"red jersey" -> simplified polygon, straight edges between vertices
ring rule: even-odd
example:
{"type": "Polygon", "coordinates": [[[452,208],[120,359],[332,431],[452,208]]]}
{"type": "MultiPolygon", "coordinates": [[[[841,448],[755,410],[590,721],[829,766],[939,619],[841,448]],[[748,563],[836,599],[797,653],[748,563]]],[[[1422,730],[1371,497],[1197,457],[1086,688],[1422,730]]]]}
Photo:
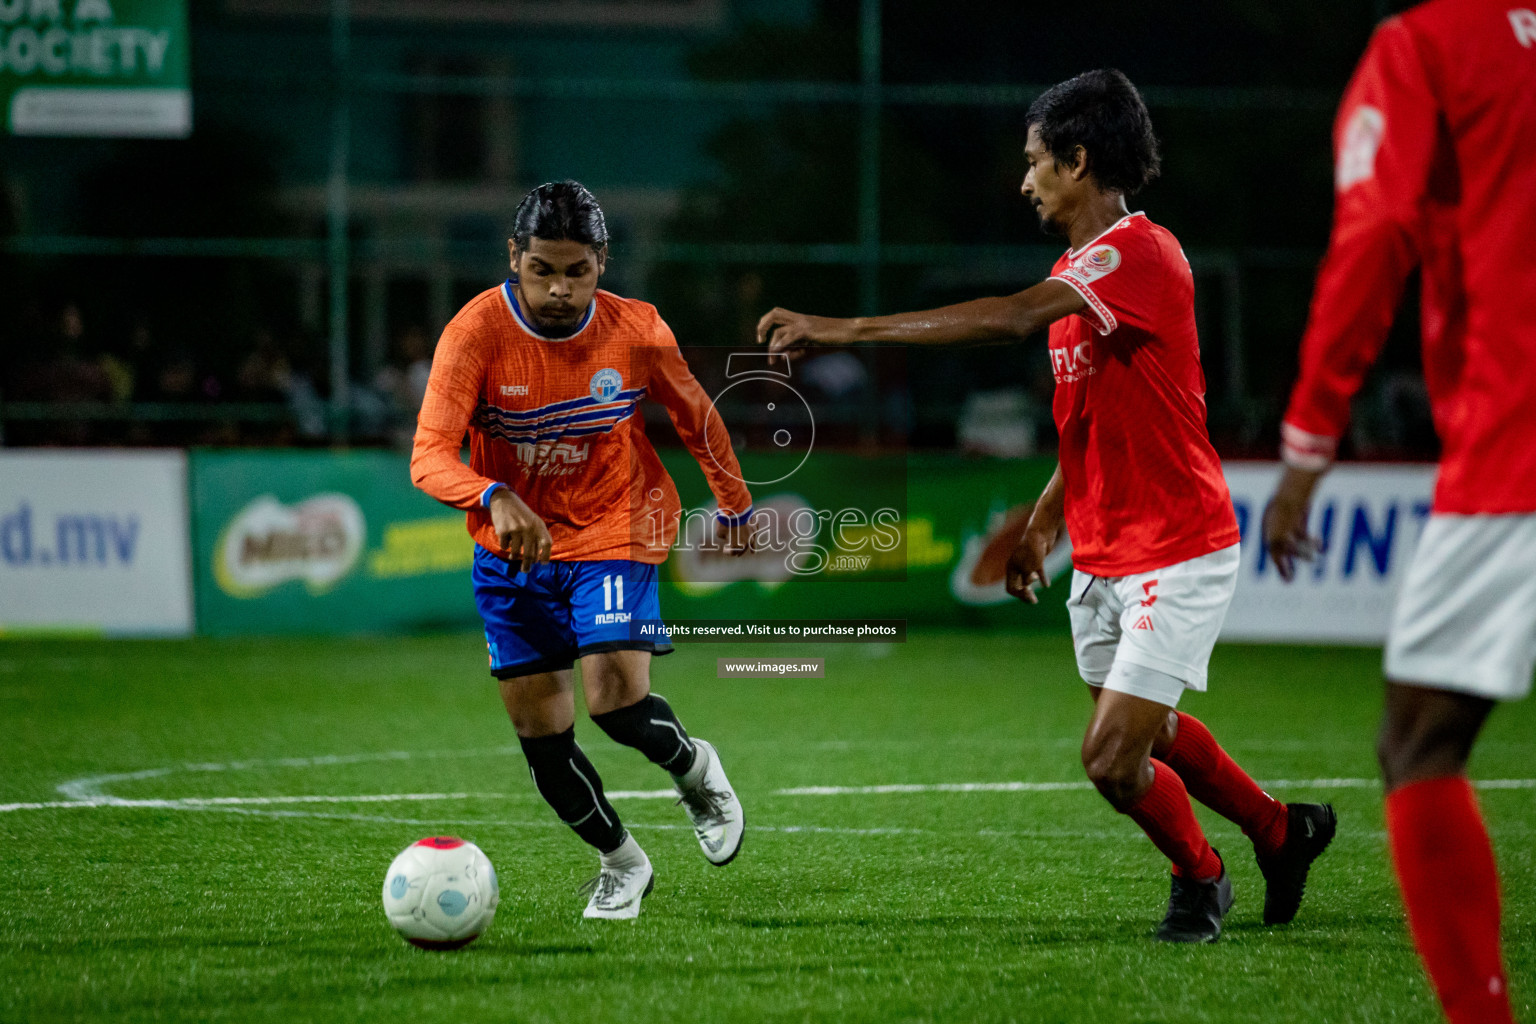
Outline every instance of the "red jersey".
{"type": "Polygon", "coordinates": [[[1239,533],[1229,491],[1206,430],[1203,376],[1194,316],[1192,271],[1174,235],[1134,212],[1078,251],[1070,251],[1058,260],[1051,275],[1074,288],[1088,304],[1079,314],[1056,321],[1049,330],[1049,352],[1056,381],[1053,411],[1060,438],[1059,455],[1074,566],[1088,574],[1116,577],[1149,571],[1205,555],[1239,542],[1239,533]]]}
{"type": "Polygon", "coordinates": [[[677,534],[680,504],[676,488],[647,439],[638,406],[648,396],[665,406],[682,440],[699,462],[727,521],[745,521],[752,503],[724,425],[687,365],[669,328],[651,305],[599,290],[575,334],[563,339],[544,337],[522,316],[510,282],[476,296],[447,325],[436,350],[416,434],[411,468],[414,485],[442,502],[468,511],[467,526],[476,543],[502,556],[487,506],[490,489],[507,484],[547,525],[553,540],[552,559],[564,561],[623,559],[656,564],[664,560],[677,534]],[[462,463],[459,450],[467,428],[470,436],[470,464],[462,463]]]}
{"type": "Polygon", "coordinates": [[[1380,25],[1349,84],[1335,124],[1335,211],[1329,247],[1320,270],[1301,353],[1301,367],[1283,425],[1282,456],[1291,464],[1316,471],[1328,467],[1348,420],[1349,405],[1387,334],[1407,274],[1421,267],[1425,374],[1443,453],[1433,508],[1448,514],[1536,512],[1536,234],[1536,12],[1498,0],[1432,0],[1380,25]]]}

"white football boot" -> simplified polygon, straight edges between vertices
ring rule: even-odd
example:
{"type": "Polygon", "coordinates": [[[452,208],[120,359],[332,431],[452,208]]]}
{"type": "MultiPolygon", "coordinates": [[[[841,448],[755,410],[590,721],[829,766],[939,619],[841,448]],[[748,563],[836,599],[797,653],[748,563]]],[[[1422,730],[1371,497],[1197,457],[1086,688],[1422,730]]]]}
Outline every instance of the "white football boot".
{"type": "Polygon", "coordinates": [[[589,919],[634,919],[640,912],[642,898],[652,891],[654,884],[654,874],[650,861],[633,837],[626,832],[625,841],[612,853],[600,855],[600,873],[584,886],[592,894],[582,916],[589,919]]]}
{"type": "Polygon", "coordinates": [[[674,784],[680,796],[677,802],[683,805],[706,858],[715,866],[724,866],[736,857],[741,845],[744,829],[743,810],[729,783],[714,747],[706,741],[695,738],[691,740],[696,752],[695,762],[683,776],[673,776],[674,784]]]}

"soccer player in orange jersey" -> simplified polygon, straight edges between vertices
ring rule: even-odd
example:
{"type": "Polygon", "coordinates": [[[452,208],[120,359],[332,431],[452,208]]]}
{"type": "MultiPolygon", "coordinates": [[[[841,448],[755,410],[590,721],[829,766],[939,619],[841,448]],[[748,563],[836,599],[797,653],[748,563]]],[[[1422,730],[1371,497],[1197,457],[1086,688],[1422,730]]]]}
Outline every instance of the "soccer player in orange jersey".
{"type": "Polygon", "coordinates": [[[1282,427],[1284,473],[1265,517],[1265,537],[1281,575],[1292,578],[1296,559],[1316,553],[1306,525],[1313,488],[1332,463],[1354,396],[1383,345],[1410,270],[1420,269],[1424,372],[1442,451],[1431,511],[1394,609],[1385,651],[1386,701],[1379,746],[1389,841],[1412,937],[1452,1024],[1509,1024],[1513,1019],[1500,942],[1500,893],[1493,849],[1465,768],[1474,744],[1495,703],[1526,698],[1536,669],[1536,257],[1536,11],[1499,0],[1431,0],[1381,24],[1348,85],[1336,122],[1335,218],[1301,346],[1300,370],[1282,427]]]}
{"type": "Polygon", "coordinates": [[[718,503],[716,531],[725,550],[739,555],[750,547],[751,500],[724,427],[654,306],[597,289],[609,248],[604,217],[592,193],[573,181],[543,184],[525,197],[516,212],[510,248],[512,277],[474,298],[447,325],[435,354],[412,457],[412,481],[426,493],[466,513],[476,543],[473,582],[495,676],[539,792],[564,822],[601,854],[585,917],[634,918],[653,883],[653,866],[604,796],[601,779],[574,739],[573,666],[579,660],[588,713],[601,730],[669,771],[706,857],[715,866],[730,863],[742,843],[743,812],[711,743],[689,736],[666,701],[650,691],[650,659],[672,651],[668,636],[640,636],[632,624],[660,621],[657,570],[677,536],[680,514],[678,493],[645,434],[638,403],[648,397],[664,405],[681,439],[698,460],[718,503]],[[466,429],[470,437],[470,465],[459,458],[466,429]]]}
{"type": "Polygon", "coordinates": [[[1135,87],[1118,71],[1093,71],[1056,86],[1035,101],[1027,115],[1026,172],[1021,189],[1046,231],[1065,236],[1071,244],[1047,280],[1012,296],[982,299],[924,312],[844,320],[773,310],[759,323],[759,338],[776,351],[808,343],[890,342],[940,344],[1021,339],[1047,326],[1056,385],[1054,412],[1060,435],[1060,461],[1009,564],[1008,590],[1033,603],[1033,584],[1047,584],[1043,561],[1065,527],[1072,538],[1074,567],[1069,608],[1079,669],[1096,705],[1081,748],[1086,773],[1110,804],[1136,821],[1173,864],[1170,902],[1156,938],[1176,942],[1214,942],[1234,897],[1224,864],[1206,840],[1189,802],[1191,795],[1240,825],[1253,842],[1266,885],[1265,923],[1289,922],[1299,909],[1308,868],[1333,837],[1336,819],[1329,805],[1281,804],[1262,791],[1194,717],[1174,709],[1185,689],[1206,690],[1207,664],[1235,586],[1239,559],[1237,522],[1218,459],[1208,440],[1190,268],[1174,236],[1124,202],[1158,172],[1157,145],[1145,107],[1135,87]]]}

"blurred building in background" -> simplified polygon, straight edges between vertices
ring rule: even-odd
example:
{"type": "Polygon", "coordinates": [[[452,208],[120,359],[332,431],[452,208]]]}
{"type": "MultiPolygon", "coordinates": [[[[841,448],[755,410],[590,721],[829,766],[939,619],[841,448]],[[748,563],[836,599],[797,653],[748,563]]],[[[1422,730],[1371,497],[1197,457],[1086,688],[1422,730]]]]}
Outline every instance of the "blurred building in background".
{"type": "MultiPolygon", "coordinates": [[[[912,308],[1025,287],[1045,273],[1063,243],[1041,235],[1020,196],[1023,109],[1042,88],[1091,66],[1121,66],[1145,91],[1165,149],[1165,176],[1134,203],[1178,234],[1195,267],[1213,435],[1224,456],[1270,455],[1331,205],[1330,117],[1355,56],[1384,7],[1374,0],[1273,5],[1211,0],[1155,9],[1123,0],[1056,11],[959,4],[946,9],[864,0],[592,0],[555,5],[512,0],[214,0],[188,4],[193,130],[185,139],[4,136],[0,200],[0,427],[5,445],[406,444],[437,333],[464,301],[504,278],[510,217],[525,190],[556,177],[582,179],[603,201],[615,242],[606,286],[656,303],[685,345],[746,346],[758,315],[775,304],[838,315],[912,308]]],[[[961,351],[864,352],[819,370],[831,444],[856,447],[929,447],[1009,455],[1051,449],[1050,377],[1042,343],[961,351]]],[[[1358,452],[1380,458],[1433,456],[1409,316],[1363,403],[1353,440],[1358,452]]]]}

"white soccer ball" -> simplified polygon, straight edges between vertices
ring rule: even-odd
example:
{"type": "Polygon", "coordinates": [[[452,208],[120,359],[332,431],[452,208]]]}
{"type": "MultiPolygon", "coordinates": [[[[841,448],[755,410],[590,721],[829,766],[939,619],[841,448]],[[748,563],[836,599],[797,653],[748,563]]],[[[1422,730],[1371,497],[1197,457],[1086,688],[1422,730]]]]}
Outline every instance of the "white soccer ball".
{"type": "Polygon", "coordinates": [[[383,882],[383,906],[389,922],[405,940],[421,948],[437,950],[457,949],[471,943],[490,927],[500,898],[496,875],[490,861],[476,845],[455,837],[430,837],[419,840],[400,853],[390,865],[383,882]]]}

